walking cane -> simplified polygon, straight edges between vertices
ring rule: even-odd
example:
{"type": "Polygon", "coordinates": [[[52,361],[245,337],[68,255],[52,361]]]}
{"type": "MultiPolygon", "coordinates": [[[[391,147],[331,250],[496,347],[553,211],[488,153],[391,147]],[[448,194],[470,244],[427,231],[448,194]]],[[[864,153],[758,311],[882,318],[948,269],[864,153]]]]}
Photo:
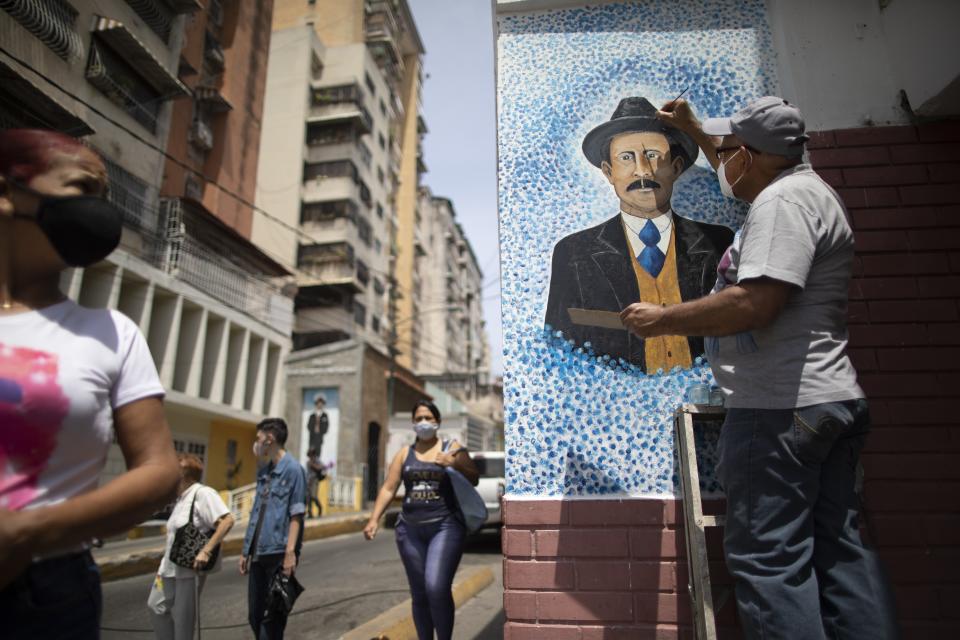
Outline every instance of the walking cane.
{"type": "Polygon", "coordinates": [[[197,632],[197,640],[201,640],[201,628],[200,615],[199,586],[200,576],[195,574],[194,586],[196,630],[197,632]]]}

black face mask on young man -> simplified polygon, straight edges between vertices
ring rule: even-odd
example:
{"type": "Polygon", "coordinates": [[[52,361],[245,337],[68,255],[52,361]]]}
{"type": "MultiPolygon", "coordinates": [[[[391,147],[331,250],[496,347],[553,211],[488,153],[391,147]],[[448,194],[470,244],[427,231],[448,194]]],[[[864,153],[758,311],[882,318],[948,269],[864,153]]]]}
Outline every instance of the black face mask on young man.
{"type": "Polygon", "coordinates": [[[53,196],[41,193],[19,183],[15,183],[17,187],[40,198],[35,216],[15,212],[15,216],[34,220],[50,242],[54,249],[67,265],[74,267],[86,267],[96,263],[108,256],[119,245],[122,229],[122,211],[103,197],[86,195],[66,196],[53,196]]]}

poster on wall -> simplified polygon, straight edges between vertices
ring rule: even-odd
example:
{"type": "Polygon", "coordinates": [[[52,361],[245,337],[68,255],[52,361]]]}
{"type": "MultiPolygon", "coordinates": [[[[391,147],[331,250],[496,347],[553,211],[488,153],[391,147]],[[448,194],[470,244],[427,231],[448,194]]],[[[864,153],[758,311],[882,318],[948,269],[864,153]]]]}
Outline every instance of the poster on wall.
{"type": "Polygon", "coordinates": [[[328,467],[328,476],[335,476],[337,472],[337,457],[340,413],[339,406],[339,389],[334,387],[304,388],[301,412],[301,429],[299,461],[305,463],[309,448],[316,448],[319,452],[319,461],[328,467]]]}
{"type": "MultiPolygon", "coordinates": [[[[676,495],[671,416],[692,384],[712,384],[702,338],[668,337],[643,340],[627,332],[619,323],[618,312],[638,299],[668,305],[707,295],[715,285],[718,263],[746,213],[746,207],[722,196],[713,170],[690,138],[656,119],[656,109],[683,94],[701,119],[732,113],[753,98],[777,93],[771,38],[763,0],[685,2],[681,12],[671,0],[650,1],[500,15],[497,54],[499,188],[505,352],[505,405],[508,492],[514,496],[676,495]]],[[[699,444],[705,453],[704,488],[717,489],[711,470],[716,448],[709,439],[699,444]]]]}

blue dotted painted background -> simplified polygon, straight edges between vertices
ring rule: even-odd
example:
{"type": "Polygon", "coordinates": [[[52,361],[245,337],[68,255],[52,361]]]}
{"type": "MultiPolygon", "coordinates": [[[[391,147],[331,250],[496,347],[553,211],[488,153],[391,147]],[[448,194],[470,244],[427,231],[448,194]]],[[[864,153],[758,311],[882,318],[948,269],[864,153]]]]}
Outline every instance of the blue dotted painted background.
{"type": "MultiPolygon", "coordinates": [[[[618,201],[608,181],[583,156],[580,147],[586,132],[610,117],[621,97],[643,96],[659,106],[683,91],[700,118],[731,114],[752,98],[777,93],[774,55],[762,0],[649,1],[505,16],[498,18],[498,132],[503,311],[505,350],[505,395],[508,493],[539,496],[623,494],[638,496],[673,496],[676,487],[671,414],[693,382],[712,383],[709,367],[699,359],[693,369],[643,374],[640,370],[588,354],[543,329],[553,246],[565,235],[600,223],[618,212],[618,201]]],[[[738,227],[746,208],[720,195],[715,175],[702,155],[696,165],[683,174],[674,189],[673,209],[688,218],[738,227]]],[[[716,429],[700,433],[704,490],[717,490],[714,472],[716,429]]]]}

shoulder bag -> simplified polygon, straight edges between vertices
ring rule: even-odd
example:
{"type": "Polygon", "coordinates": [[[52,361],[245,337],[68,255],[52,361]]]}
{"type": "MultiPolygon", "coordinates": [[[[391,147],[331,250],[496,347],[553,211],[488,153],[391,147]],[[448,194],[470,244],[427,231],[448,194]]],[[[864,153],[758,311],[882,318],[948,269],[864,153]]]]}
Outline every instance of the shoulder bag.
{"type": "MultiPolygon", "coordinates": [[[[450,479],[464,523],[468,533],[475,533],[486,523],[488,512],[483,499],[477,490],[464,475],[450,465],[445,470],[450,479]]],[[[443,450],[446,451],[450,444],[449,441],[443,443],[443,450]]]]}
{"type": "MultiPolygon", "coordinates": [[[[187,523],[176,531],[170,554],[170,561],[181,567],[192,569],[195,558],[208,542],[213,532],[204,532],[194,524],[193,515],[197,494],[204,487],[200,486],[195,492],[192,500],[187,523]]],[[[220,545],[217,545],[210,554],[210,559],[203,568],[203,570],[214,566],[220,551],[220,545]]]]}

